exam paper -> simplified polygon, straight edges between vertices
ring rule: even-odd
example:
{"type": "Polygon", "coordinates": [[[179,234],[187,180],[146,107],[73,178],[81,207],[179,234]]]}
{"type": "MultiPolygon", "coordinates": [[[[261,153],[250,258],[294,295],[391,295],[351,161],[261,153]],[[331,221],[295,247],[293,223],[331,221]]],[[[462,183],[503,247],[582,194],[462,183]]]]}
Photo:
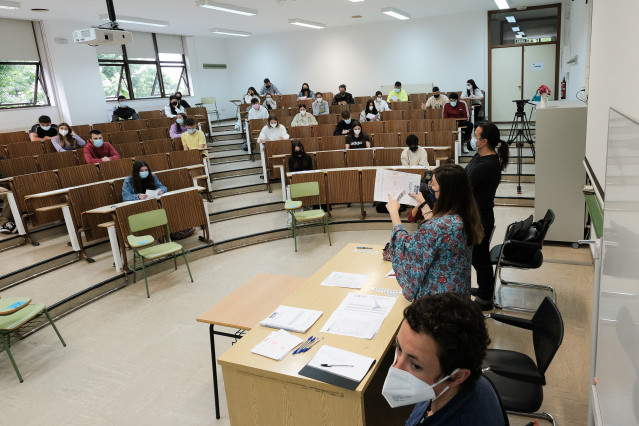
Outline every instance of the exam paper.
{"type": "Polygon", "coordinates": [[[322,315],[322,311],[319,311],[280,305],[269,317],[260,322],[260,325],[268,327],[282,329],[301,333],[305,333],[317,320],[322,315]]]}
{"type": "Polygon", "coordinates": [[[360,274],[349,273],[339,272],[333,272],[320,284],[324,286],[343,287],[357,289],[361,289],[364,283],[365,284],[369,277],[368,275],[360,274]]]}
{"type": "Polygon", "coordinates": [[[158,192],[160,191],[157,189],[150,189],[146,190],[147,199],[155,199],[159,197],[158,192]]]}
{"type": "Polygon", "coordinates": [[[421,176],[417,174],[382,169],[378,169],[376,173],[374,195],[374,201],[383,202],[388,202],[389,195],[396,199],[399,197],[399,204],[417,205],[417,201],[408,195],[411,193],[418,193],[420,186],[421,176]]]}
{"type": "Polygon", "coordinates": [[[278,330],[271,333],[261,342],[256,345],[250,352],[277,360],[280,360],[288,354],[292,349],[300,344],[303,339],[293,335],[284,330],[278,330]]]}
{"type": "Polygon", "coordinates": [[[359,382],[363,379],[373,363],[375,362],[375,359],[355,353],[326,345],[323,345],[307,365],[317,369],[341,376],[359,382]],[[322,366],[322,364],[333,365],[333,367],[322,366]]]}
{"type": "Polygon", "coordinates": [[[321,331],[328,333],[355,337],[359,338],[372,339],[376,334],[388,314],[394,305],[396,299],[393,297],[381,296],[358,293],[349,293],[327,321],[321,331]]]}

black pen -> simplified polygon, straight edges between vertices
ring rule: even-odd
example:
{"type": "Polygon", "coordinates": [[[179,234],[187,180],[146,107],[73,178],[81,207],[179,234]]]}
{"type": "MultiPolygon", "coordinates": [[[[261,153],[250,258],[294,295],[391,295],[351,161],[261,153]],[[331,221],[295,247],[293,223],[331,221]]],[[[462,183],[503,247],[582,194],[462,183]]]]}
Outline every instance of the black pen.
{"type": "Polygon", "coordinates": [[[322,367],[353,367],[353,365],[349,365],[331,364],[321,364],[322,367]]]}

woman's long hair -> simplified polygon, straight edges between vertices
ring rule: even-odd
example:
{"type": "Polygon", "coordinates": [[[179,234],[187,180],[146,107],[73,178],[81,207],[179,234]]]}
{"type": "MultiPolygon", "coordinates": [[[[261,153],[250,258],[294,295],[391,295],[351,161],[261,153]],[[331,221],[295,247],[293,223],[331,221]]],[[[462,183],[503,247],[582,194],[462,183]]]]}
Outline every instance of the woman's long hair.
{"type": "Polygon", "coordinates": [[[499,159],[502,171],[506,169],[509,161],[509,145],[501,139],[499,130],[495,124],[486,122],[487,123],[482,123],[477,126],[480,130],[481,137],[487,140],[488,145],[497,152],[499,159]]]}
{"type": "Polygon", "coordinates": [[[58,135],[61,147],[67,151],[69,146],[73,150],[77,149],[77,141],[71,136],[73,131],[70,125],[64,122],[58,125],[58,135]],[[68,131],[67,135],[63,136],[59,133],[60,129],[63,126],[67,127],[68,131]]]}
{"type": "MultiPolygon", "coordinates": [[[[378,114],[378,111],[375,105],[375,100],[373,99],[369,99],[366,104],[364,112],[365,112],[365,116],[370,113],[376,115],[378,114]],[[372,104],[373,109],[371,110],[369,110],[369,106],[371,106],[372,104]]],[[[369,121],[370,121],[367,116],[366,120],[369,121]]]]}
{"type": "Polygon", "coordinates": [[[177,100],[178,102],[177,108],[178,106],[178,109],[180,105],[180,101],[176,95],[171,95],[169,98],[169,104],[171,112],[174,116],[177,113],[176,108],[171,102],[173,101],[171,100],[177,100]]]}
{"type": "Polygon", "coordinates": [[[187,130],[186,126],[186,122],[188,118],[187,114],[185,113],[178,112],[176,115],[175,119],[177,120],[178,117],[180,117],[184,120],[182,124],[177,123],[177,121],[175,122],[176,128],[177,131],[181,133],[186,132],[187,130]]]}
{"type": "Polygon", "coordinates": [[[258,96],[257,90],[253,87],[249,87],[247,91],[247,95],[254,96],[258,96]]]}
{"type": "Polygon", "coordinates": [[[307,84],[309,83],[303,83],[300,92],[302,95],[307,97],[308,98],[309,98],[311,93],[310,86],[307,84]],[[304,86],[306,86],[309,88],[305,89],[304,90],[304,86]]]}
{"type": "Polygon", "coordinates": [[[133,187],[136,193],[140,194],[144,194],[148,190],[153,190],[157,189],[154,178],[152,172],[150,168],[146,162],[142,160],[134,161],[133,168],[131,177],[133,187]],[[146,167],[147,167],[149,174],[145,179],[142,179],[139,174],[142,167],[146,167]]]}
{"type": "Polygon", "coordinates": [[[479,89],[478,88],[474,80],[473,79],[469,79],[468,81],[467,79],[467,83],[471,84],[472,88],[472,92],[470,92],[467,88],[465,89],[466,93],[466,96],[464,97],[469,97],[474,94],[475,90],[479,89]]]}
{"type": "Polygon", "coordinates": [[[477,205],[474,197],[470,180],[465,170],[461,166],[452,164],[446,164],[435,169],[434,176],[439,186],[439,196],[433,208],[433,217],[439,217],[450,214],[457,214],[461,217],[467,240],[467,245],[472,246],[480,243],[483,237],[483,233],[481,221],[477,205]]]}

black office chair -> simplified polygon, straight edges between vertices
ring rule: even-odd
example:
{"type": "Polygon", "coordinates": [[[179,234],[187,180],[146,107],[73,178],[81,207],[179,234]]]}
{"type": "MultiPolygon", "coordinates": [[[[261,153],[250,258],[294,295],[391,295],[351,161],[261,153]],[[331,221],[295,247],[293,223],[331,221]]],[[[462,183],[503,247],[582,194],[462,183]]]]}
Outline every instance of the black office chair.
{"type": "Polygon", "coordinates": [[[526,355],[520,352],[498,349],[488,349],[486,357],[482,366],[484,376],[490,380],[499,393],[506,412],[510,414],[546,420],[556,426],[553,416],[539,410],[543,401],[543,387],[546,383],[545,373],[562,342],[564,333],[564,324],[560,313],[556,305],[549,297],[545,297],[531,320],[495,313],[491,313],[489,317],[506,324],[532,331],[532,336],[536,362],[526,355]]]}
{"type": "Polygon", "coordinates": [[[542,227],[539,231],[539,236],[538,241],[534,242],[520,241],[507,239],[511,229],[515,224],[509,225],[504,238],[504,242],[492,248],[490,254],[492,264],[496,265],[495,274],[495,290],[493,298],[494,306],[499,309],[505,309],[532,312],[535,310],[519,306],[508,306],[502,304],[502,297],[501,293],[504,286],[522,287],[531,289],[550,290],[553,302],[556,302],[556,293],[553,287],[546,285],[526,283],[505,280],[501,275],[502,268],[532,269],[536,269],[542,266],[543,262],[542,246],[549,228],[554,221],[556,214],[549,208],[542,222],[542,227]],[[514,248],[518,247],[531,250],[531,255],[523,260],[510,260],[504,256],[504,251],[507,247],[514,248]],[[499,287],[496,285],[500,283],[499,287]]]}

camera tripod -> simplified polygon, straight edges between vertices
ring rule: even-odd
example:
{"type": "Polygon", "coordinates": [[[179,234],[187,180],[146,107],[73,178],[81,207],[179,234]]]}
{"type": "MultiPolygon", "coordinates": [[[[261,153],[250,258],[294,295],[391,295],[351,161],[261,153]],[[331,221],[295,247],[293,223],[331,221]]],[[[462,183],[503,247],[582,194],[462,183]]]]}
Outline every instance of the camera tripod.
{"type": "Polygon", "coordinates": [[[518,178],[517,195],[522,193],[521,183],[522,169],[522,160],[523,148],[525,143],[529,143],[534,159],[535,157],[535,152],[534,141],[531,132],[529,122],[524,111],[525,106],[529,100],[525,99],[520,100],[513,100],[517,105],[517,109],[515,113],[511,128],[507,142],[509,145],[515,144],[517,148],[517,172],[518,178]]]}

